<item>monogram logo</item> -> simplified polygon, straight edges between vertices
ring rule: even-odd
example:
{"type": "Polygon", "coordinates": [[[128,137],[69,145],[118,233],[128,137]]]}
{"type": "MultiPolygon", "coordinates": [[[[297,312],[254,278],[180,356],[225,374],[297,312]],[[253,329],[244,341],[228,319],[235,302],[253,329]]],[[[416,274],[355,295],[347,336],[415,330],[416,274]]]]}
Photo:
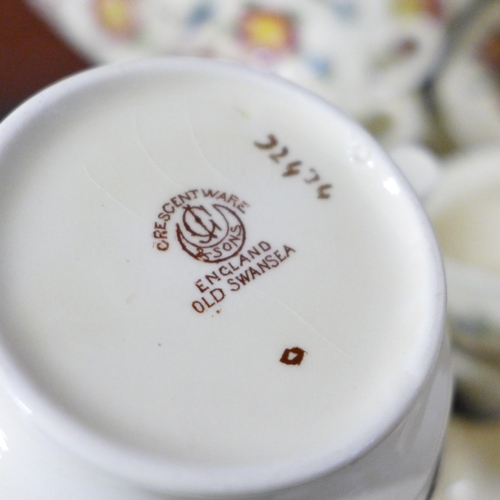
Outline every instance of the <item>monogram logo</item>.
{"type": "Polygon", "coordinates": [[[197,260],[208,263],[217,263],[225,261],[237,255],[243,248],[246,237],[245,228],[241,219],[232,208],[216,203],[211,204],[206,203],[186,204],[183,208],[183,213],[180,222],[176,224],[176,236],[183,250],[197,260]]]}

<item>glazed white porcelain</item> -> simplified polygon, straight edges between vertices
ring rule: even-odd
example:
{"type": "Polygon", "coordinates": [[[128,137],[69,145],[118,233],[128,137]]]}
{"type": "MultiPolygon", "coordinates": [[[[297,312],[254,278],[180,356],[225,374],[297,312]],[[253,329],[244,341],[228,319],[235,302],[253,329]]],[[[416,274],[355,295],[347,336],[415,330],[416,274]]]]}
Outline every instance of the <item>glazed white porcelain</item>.
{"type": "MultiPolygon", "coordinates": [[[[442,447],[442,438],[448,411],[442,401],[450,401],[450,382],[448,362],[444,362],[429,391],[415,403],[414,408],[395,430],[373,452],[370,457],[362,458],[349,467],[302,487],[251,497],[266,500],[282,499],[289,500],[346,498],[386,500],[400,498],[401,492],[412,492],[412,500],[427,500],[442,447]]],[[[3,390],[0,395],[2,431],[0,438],[0,475],[4,497],[14,500],[33,498],[40,500],[51,500],[55,497],[70,497],[75,500],[86,500],[90,498],[98,500],[179,500],[187,497],[180,495],[169,495],[150,492],[109,476],[56,444],[33,426],[29,414],[23,414],[3,390]]],[[[247,498],[239,496],[220,496],[219,498],[247,498]]]]}
{"type": "Polygon", "coordinates": [[[500,176],[498,171],[499,145],[471,147],[445,160],[441,176],[426,205],[437,232],[445,260],[448,290],[448,322],[451,334],[456,347],[454,354],[454,371],[461,400],[468,409],[484,415],[500,414],[500,394],[498,389],[500,380],[500,277],[497,263],[500,241],[500,232],[496,226],[500,209],[500,176]]]}
{"type": "Polygon", "coordinates": [[[2,482],[15,499],[29,497],[34,490],[50,499],[59,496],[126,499],[233,498],[344,500],[426,499],[435,473],[450,404],[451,382],[448,345],[443,335],[445,291],[440,255],[430,224],[415,194],[388,156],[364,130],[325,101],[281,79],[233,65],[194,59],[163,59],[102,67],[67,79],[29,100],[2,123],[0,130],[0,274],[2,405],[2,482]],[[63,469],[65,482],[55,481],[63,469]]]}
{"type": "Polygon", "coordinates": [[[500,247],[500,234],[496,222],[500,207],[500,176],[498,170],[500,148],[496,145],[471,148],[458,153],[445,162],[442,175],[426,206],[436,229],[446,263],[448,287],[448,313],[455,342],[463,349],[487,360],[499,362],[500,358],[500,282],[498,260],[498,251],[500,247]]]}
{"type": "Polygon", "coordinates": [[[500,488],[500,456],[498,452],[500,445],[500,424],[496,421],[475,421],[460,417],[456,417],[451,420],[447,433],[439,482],[432,500],[497,500],[500,488]]]}

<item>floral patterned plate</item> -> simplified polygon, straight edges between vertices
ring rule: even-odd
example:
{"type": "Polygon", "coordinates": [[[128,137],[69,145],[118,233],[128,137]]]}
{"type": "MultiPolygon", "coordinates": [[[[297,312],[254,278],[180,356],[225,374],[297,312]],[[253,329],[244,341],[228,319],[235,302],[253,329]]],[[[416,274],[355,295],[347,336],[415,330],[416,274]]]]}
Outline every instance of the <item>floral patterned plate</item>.
{"type": "Polygon", "coordinates": [[[170,55],[214,57],[234,61],[277,73],[327,98],[364,123],[383,142],[390,145],[405,140],[417,139],[425,133],[427,118],[418,91],[432,74],[441,60],[451,4],[442,0],[378,0],[374,3],[361,0],[164,0],[30,0],[68,41],[93,62],[106,63],[142,57],[170,55]]]}

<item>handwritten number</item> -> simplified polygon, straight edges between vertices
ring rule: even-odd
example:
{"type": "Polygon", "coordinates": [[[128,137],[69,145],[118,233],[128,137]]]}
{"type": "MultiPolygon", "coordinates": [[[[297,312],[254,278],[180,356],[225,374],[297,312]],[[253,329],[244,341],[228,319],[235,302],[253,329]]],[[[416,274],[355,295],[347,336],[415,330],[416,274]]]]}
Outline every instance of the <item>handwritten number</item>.
{"type": "Polygon", "coordinates": [[[319,180],[320,178],[320,176],[319,176],[314,168],[312,168],[311,167],[310,172],[314,174],[314,176],[310,179],[304,179],[306,183],[310,184],[319,180]]]}
{"type": "Polygon", "coordinates": [[[288,149],[286,146],[284,146],[281,151],[282,152],[278,153],[270,154],[269,156],[274,162],[279,163],[280,159],[288,155],[289,150],[288,149]]]}
{"type": "Polygon", "coordinates": [[[276,138],[273,134],[269,134],[268,137],[269,142],[267,143],[259,143],[255,141],[254,144],[257,148],[265,150],[271,149],[275,147],[278,143],[278,142],[276,138]]]}
{"type": "Polygon", "coordinates": [[[320,186],[317,191],[318,191],[318,198],[321,199],[327,199],[331,197],[331,195],[330,193],[326,193],[325,191],[332,188],[333,186],[330,184],[326,184],[321,186],[320,186]]]}
{"type": "MultiPolygon", "coordinates": [[[[259,149],[269,151],[269,157],[273,162],[278,163],[289,154],[289,150],[287,146],[281,146],[278,140],[274,134],[269,134],[267,137],[267,142],[262,142],[254,141],[254,145],[259,149]],[[281,147],[281,150],[270,151],[277,147],[281,147]]],[[[296,160],[298,161],[291,161],[286,165],[285,170],[282,174],[283,177],[290,177],[295,176],[301,173],[300,168],[304,165],[302,161],[296,160]]],[[[330,184],[324,184],[317,188],[318,199],[329,199],[332,195],[327,191],[334,187],[330,184]]],[[[314,168],[310,168],[309,171],[313,176],[309,178],[302,177],[305,183],[310,184],[320,181],[321,177],[314,168]]]]}
{"type": "Polygon", "coordinates": [[[286,170],[282,175],[283,175],[283,177],[293,176],[299,174],[300,172],[298,168],[302,165],[302,161],[294,161],[296,162],[292,162],[287,165],[286,170]]]}
{"type": "MultiPolygon", "coordinates": [[[[257,148],[264,150],[270,150],[278,145],[278,139],[272,134],[268,134],[268,141],[270,142],[264,143],[260,143],[255,141],[254,144],[257,148]]],[[[279,163],[280,159],[288,155],[288,149],[285,145],[279,153],[274,153],[269,155],[274,162],[279,163]]]]}

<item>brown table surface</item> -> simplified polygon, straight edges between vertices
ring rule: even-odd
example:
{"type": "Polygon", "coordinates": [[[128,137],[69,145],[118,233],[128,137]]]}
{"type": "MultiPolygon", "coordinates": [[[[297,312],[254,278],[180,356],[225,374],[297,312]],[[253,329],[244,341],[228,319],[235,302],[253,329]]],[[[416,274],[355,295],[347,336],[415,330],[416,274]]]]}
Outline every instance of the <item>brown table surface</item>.
{"type": "Polygon", "coordinates": [[[22,0],[0,0],[0,118],[28,97],[49,84],[63,77],[87,67],[89,63],[72,51],[22,0]]]}

